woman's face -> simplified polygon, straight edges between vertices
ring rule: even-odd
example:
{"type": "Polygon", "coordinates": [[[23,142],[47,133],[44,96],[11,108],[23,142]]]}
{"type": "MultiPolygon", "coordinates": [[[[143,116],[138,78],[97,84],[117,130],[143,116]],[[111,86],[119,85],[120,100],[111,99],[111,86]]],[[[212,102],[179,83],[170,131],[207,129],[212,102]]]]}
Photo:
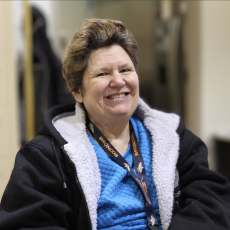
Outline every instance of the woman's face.
{"type": "Polygon", "coordinates": [[[115,118],[126,119],[131,117],[137,106],[139,97],[139,80],[133,64],[129,56],[121,46],[117,45],[113,45],[109,47],[104,47],[94,51],[90,54],[87,68],[84,74],[82,88],[78,93],[73,93],[76,100],[81,103],[83,102],[86,109],[91,120],[97,123],[102,120],[115,119],[115,118]]]}

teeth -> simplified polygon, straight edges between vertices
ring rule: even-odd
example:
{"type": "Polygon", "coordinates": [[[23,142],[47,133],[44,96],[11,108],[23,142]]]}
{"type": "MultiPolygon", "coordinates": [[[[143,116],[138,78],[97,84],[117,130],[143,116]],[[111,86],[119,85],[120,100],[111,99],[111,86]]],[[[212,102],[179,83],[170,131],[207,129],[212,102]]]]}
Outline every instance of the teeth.
{"type": "Polygon", "coordinates": [[[113,95],[108,97],[109,99],[120,98],[126,95],[125,94],[124,92],[123,94],[113,95]]]}

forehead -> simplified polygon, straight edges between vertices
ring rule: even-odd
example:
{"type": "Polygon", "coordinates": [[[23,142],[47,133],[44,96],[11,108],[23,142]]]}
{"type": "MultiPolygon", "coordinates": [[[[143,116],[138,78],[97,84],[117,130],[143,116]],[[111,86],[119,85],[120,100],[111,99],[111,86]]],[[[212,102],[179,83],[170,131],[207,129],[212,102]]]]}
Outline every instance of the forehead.
{"type": "Polygon", "coordinates": [[[127,64],[133,63],[132,62],[129,56],[126,52],[121,46],[117,45],[113,45],[108,47],[103,47],[92,52],[89,57],[88,67],[91,68],[96,68],[105,67],[109,65],[113,66],[127,64]]]}

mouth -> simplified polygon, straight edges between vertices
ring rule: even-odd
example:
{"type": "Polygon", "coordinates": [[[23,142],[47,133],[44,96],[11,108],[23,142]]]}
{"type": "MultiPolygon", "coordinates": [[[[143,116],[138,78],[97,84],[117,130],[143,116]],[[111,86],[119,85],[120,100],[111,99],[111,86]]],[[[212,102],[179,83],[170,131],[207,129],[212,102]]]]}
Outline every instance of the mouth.
{"type": "Polygon", "coordinates": [[[108,96],[107,99],[112,99],[121,98],[126,96],[130,93],[120,93],[122,94],[117,94],[108,96]]]}

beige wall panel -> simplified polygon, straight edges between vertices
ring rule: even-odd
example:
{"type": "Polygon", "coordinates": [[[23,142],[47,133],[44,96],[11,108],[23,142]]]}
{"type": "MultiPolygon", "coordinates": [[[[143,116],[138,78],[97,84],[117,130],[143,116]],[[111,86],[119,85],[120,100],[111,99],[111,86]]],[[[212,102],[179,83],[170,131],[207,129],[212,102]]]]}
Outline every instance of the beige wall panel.
{"type": "Polygon", "coordinates": [[[230,2],[226,1],[193,1],[188,3],[188,14],[186,18],[187,22],[186,35],[187,65],[188,75],[188,80],[186,84],[186,123],[189,129],[199,136],[207,145],[209,152],[209,157],[210,167],[215,170],[216,167],[214,141],[215,134],[221,130],[230,131],[230,108],[229,104],[230,100],[230,93],[229,89],[230,83],[230,32],[229,28],[230,16],[230,2]]]}
{"type": "Polygon", "coordinates": [[[229,27],[230,17],[230,1],[213,1],[207,2],[201,2],[202,16],[202,35],[201,39],[202,54],[201,58],[202,66],[201,72],[202,78],[201,85],[202,89],[201,96],[201,102],[202,112],[201,116],[202,134],[202,138],[208,145],[211,155],[210,161],[211,165],[215,166],[214,144],[213,139],[216,133],[221,130],[230,131],[230,92],[229,88],[230,84],[230,31],[229,27]]]}
{"type": "Polygon", "coordinates": [[[0,4],[0,29],[1,33],[0,40],[0,142],[1,146],[0,157],[0,198],[8,181],[13,167],[15,155],[19,148],[19,144],[18,121],[19,117],[17,104],[18,97],[16,67],[16,53],[14,41],[14,35],[13,12],[13,2],[1,1],[0,4]]]}

